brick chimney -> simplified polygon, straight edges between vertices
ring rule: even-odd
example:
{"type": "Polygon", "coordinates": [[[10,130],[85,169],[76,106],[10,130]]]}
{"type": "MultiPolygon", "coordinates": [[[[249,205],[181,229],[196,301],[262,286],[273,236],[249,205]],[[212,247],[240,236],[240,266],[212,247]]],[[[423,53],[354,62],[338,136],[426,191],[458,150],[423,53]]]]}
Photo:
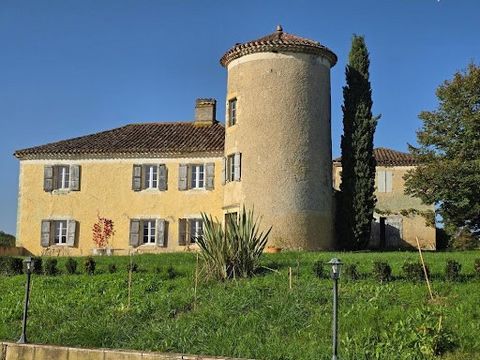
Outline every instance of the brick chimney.
{"type": "Polygon", "coordinates": [[[195,119],[194,121],[195,125],[202,126],[211,125],[216,122],[216,100],[212,98],[197,98],[195,105],[195,119]]]}

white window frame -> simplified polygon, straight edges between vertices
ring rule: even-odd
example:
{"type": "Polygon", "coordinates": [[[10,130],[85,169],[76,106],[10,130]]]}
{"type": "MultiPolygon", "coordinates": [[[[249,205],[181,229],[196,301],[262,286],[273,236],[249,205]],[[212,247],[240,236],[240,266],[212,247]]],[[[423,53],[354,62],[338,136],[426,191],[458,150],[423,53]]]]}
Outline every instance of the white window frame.
{"type": "Polygon", "coordinates": [[[146,172],[145,181],[145,188],[148,189],[157,189],[158,187],[159,173],[158,165],[151,165],[147,164],[149,165],[145,165],[146,172]]]}
{"type": "Polygon", "coordinates": [[[226,178],[227,182],[231,182],[235,181],[235,166],[236,168],[235,159],[235,154],[232,154],[227,156],[227,176],[226,178]]]}
{"type": "Polygon", "coordinates": [[[190,219],[192,226],[190,230],[190,243],[196,243],[196,239],[199,237],[203,237],[203,219],[201,218],[192,218],[194,219],[190,219]]]}
{"type": "Polygon", "coordinates": [[[60,245],[65,246],[67,245],[68,233],[68,221],[66,220],[53,220],[54,228],[54,245],[60,245]]]}
{"type": "Polygon", "coordinates": [[[229,126],[233,126],[236,125],[237,121],[237,98],[233,98],[228,101],[228,124],[229,126]]]}
{"type": "Polygon", "coordinates": [[[155,219],[145,219],[141,221],[142,227],[142,244],[149,245],[154,245],[156,244],[157,230],[157,223],[155,219]]]}
{"type": "Polygon", "coordinates": [[[58,165],[59,174],[58,181],[59,179],[58,186],[58,190],[68,190],[70,187],[70,166],[68,165],[58,165]]]}
{"type": "Polygon", "coordinates": [[[191,188],[194,189],[204,189],[205,187],[205,164],[192,164],[190,165],[191,171],[191,188]]]}

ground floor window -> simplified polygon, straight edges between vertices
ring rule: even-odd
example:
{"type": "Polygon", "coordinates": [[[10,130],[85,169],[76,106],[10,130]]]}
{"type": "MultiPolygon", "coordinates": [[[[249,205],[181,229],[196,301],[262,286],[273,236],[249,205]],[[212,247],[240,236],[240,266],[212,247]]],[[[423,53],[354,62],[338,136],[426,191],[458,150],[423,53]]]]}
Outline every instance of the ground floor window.
{"type": "Polygon", "coordinates": [[[67,229],[68,225],[66,220],[61,220],[63,221],[54,221],[54,226],[55,230],[54,237],[54,243],[57,244],[66,244],[67,242],[67,229]]]}
{"type": "Polygon", "coordinates": [[[75,242],[76,234],[76,226],[77,222],[74,220],[54,220],[49,219],[41,221],[41,247],[48,247],[52,245],[59,245],[74,246],[75,242]]]}
{"type": "Polygon", "coordinates": [[[146,220],[142,220],[143,227],[143,243],[146,244],[156,244],[156,220],[150,219],[146,220]]]}

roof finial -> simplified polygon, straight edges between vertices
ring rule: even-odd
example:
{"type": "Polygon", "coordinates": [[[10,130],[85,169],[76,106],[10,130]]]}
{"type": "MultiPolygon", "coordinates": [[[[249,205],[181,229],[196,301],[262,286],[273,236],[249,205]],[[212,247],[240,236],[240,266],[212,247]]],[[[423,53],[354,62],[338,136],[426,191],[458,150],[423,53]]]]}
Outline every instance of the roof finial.
{"type": "Polygon", "coordinates": [[[283,29],[281,25],[279,25],[281,24],[277,25],[276,30],[278,32],[283,32],[283,29]]]}

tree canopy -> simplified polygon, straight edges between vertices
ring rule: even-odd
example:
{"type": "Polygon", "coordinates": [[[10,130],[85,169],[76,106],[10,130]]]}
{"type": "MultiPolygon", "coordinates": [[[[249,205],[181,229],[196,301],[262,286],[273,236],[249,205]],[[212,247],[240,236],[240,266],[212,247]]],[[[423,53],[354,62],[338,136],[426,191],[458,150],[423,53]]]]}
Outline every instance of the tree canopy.
{"type": "Polygon", "coordinates": [[[468,228],[475,233],[480,233],[480,67],[474,64],[470,64],[467,69],[456,73],[451,80],[447,80],[437,88],[436,95],[439,101],[438,108],[432,111],[422,111],[419,116],[423,123],[422,127],[417,132],[418,147],[410,146],[410,150],[419,162],[419,166],[405,175],[406,185],[406,193],[420,198],[423,202],[436,204],[439,213],[443,219],[447,229],[468,228]]]}

